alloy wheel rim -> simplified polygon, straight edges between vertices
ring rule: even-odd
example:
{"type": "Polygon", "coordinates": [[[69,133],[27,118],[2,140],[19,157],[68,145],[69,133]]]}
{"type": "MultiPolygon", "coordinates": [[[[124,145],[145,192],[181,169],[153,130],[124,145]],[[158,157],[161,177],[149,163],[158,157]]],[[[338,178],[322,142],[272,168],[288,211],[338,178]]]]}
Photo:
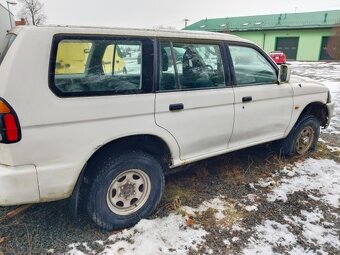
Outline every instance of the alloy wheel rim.
{"type": "Polygon", "coordinates": [[[151,188],[151,184],[150,179],[147,174],[143,171],[139,169],[130,169],[123,172],[116,177],[111,183],[108,190],[107,195],[107,203],[109,207],[112,212],[118,215],[128,215],[133,213],[139,210],[146,202],[149,197],[151,188]]]}

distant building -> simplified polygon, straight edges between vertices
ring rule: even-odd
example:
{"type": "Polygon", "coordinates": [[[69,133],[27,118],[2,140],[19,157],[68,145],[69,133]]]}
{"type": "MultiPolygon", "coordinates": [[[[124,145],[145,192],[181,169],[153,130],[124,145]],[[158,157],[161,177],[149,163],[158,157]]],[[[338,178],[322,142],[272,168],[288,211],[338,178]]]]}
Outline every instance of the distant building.
{"type": "MultiPolygon", "coordinates": [[[[0,40],[2,40],[5,36],[7,32],[11,27],[9,15],[9,10],[8,12],[7,8],[0,4],[0,40]]],[[[10,13],[11,17],[12,26],[15,26],[14,14],[10,13]]]]}
{"type": "Polygon", "coordinates": [[[22,19],[15,21],[15,25],[17,26],[21,26],[26,25],[26,20],[24,18],[20,18],[22,19]]]}
{"type": "MultiPolygon", "coordinates": [[[[326,60],[333,60],[329,54],[329,50],[337,50],[326,46],[336,45],[329,43],[332,35],[332,29],[340,24],[340,10],[332,10],[330,11],[324,11],[300,13],[291,13],[267,15],[252,16],[209,19],[203,19],[183,29],[218,32],[235,34],[236,35],[254,42],[267,52],[278,50],[282,51],[286,54],[288,59],[293,60],[307,61],[326,60]]],[[[340,36],[335,39],[340,41],[340,36]]]]}

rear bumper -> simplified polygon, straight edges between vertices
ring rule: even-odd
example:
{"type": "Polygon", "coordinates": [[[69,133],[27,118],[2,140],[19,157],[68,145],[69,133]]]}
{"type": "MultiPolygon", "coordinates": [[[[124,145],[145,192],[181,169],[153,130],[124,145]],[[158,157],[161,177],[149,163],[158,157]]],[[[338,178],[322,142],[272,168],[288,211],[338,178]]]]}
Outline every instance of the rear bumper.
{"type": "Polygon", "coordinates": [[[325,127],[326,129],[330,124],[331,119],[333,116],[335,104],[334,102],[330,102],[332,103],[328,103],[326,104],[328,112],[328,116],[327,123],[325,127]]]}
{"type": "Polygon", "coordinates": [[[20,204],[33,203],[39,202],[39,192],[36,169],[34,165],[30,165],[11,167],[10,166],[0,165],[0,206],[7,206],[20,204]]]}

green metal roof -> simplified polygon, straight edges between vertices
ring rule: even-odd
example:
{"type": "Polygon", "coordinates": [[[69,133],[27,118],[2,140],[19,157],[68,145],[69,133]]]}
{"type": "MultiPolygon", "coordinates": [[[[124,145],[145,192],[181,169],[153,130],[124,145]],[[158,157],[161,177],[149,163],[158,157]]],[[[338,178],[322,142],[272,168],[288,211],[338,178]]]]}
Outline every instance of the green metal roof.
{"type": "Polygon", "coordinates": [[[204,19],[199,21],[184,28],[186,30],[213,31],[217,32],[230,31],[243,31],[266,30],[291,29],[310,28],[318,28],[333,27],[338,24],[340,24],[340,10],[330,10],[328,11],[309,12],[301,13],[290,13],[266,15],[221,18],[211,19],[204,19]]]}

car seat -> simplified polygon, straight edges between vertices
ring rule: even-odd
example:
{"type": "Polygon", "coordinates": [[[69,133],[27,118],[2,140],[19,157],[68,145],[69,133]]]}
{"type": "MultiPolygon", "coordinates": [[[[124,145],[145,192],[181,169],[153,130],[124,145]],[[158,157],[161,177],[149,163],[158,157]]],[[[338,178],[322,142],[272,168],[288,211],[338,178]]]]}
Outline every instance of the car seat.
{"type": "Polygon", "coordinates": [[[161,48],[161,66],[162,70],[160,80],[160,90],[175,90],[176,88],[176,82],[174,73],[167,73],[167,72],[169,68],[169,57],[167,53],[164,48],[161,48]]]}
{"type": "Polygon", "coordinates": [[[182,65],[183,77],[182,82],[184,87],[189,88],[200,88],[213,86],[213,82],[211,80],[210,82],[208,71],[206,66],[202,58],[197,51],[197,50],[192,47],[187,47],[187,48],[183,56],[183,67],[182,65]]]}

